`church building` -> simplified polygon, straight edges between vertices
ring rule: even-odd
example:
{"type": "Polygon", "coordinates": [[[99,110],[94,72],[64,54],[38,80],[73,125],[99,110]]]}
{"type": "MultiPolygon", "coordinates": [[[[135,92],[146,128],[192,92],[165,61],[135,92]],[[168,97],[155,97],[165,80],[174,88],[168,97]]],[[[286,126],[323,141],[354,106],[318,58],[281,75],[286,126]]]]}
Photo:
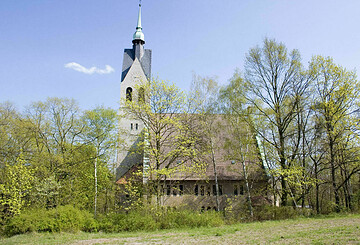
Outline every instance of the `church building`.
{"type": "MultiPolygon", "coordinates": [[[[243,203],[248,197],[245,190],[266,189],[267,180],[265,172],[261,164],[261,160],[256,162],[248,160],[243,162],[242,165],[238,162],[227,157],[228,152],[224,150],[219,150],[215,155],[218,160],[215,171],[213,165],[209,162],[206,169],[204,177],[194,176],[189,176],[175,175],[167,179],[161,191],[162,195],[161,201],[161,205],[177,207],[182,205],[197,209],[215,209],[216,205],[216,191],[214,171],[217,172],[218,192],[218,202],[220,202],[220,209],[224,209],[230,197],[233,206],[234,202],[243,203]],[[245,162],[248,164],[253,164],[252,170],[252,174],[249,174],[249,181],[247,181],[244,166],[245,162]]],[[[116,175],[118,184],[126,184],[126,179],[129,174],[137,169],[144,169],[144,154],[140,152],[136,151],[138,145],[142,140],[141,133],[144,129],[144,125],[141,120],[132,117],[126,114],[125,100],[138,101],[144,96],[143,84],[151,81],[151,60],[152,50],[144,48],[145,40],[142,30],[141,15],[141,4],[139,4],[139,11],[137,25],[132,42],[133,45],[131,49],[125,49],[124,53],[121,79],[120,98],[121,96],[120,109],[119,129],[120,137],[124,141],[117,154],[117,164],[116,175]]],[[[225,131],[219,135],[217,142],[221,142],[218,148],[222,149],[222,145],[225,145],[225,141],[231,139],[233,136],[225,131]]],[[[221,115],[217,115],[219,121],[228,127],[226,120],[221,115]]]]}

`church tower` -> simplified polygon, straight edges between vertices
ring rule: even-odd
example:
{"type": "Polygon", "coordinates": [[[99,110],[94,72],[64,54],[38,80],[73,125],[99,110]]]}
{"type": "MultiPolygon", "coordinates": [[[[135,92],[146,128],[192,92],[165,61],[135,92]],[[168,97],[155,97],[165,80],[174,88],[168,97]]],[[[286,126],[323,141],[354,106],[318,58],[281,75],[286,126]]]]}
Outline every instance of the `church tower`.
{"type": "Polygon", "coordinates": [[[134,119],[125,114],[125,100],[139,100],[139,93],[141,94],[141,87],[140,85],[150,81],[151,77],[151,50],[144,48],[145,41],[141,23],[141,4],[139,4],[139,9],[137,25],[132,41],[133,45],[132,49],[125,49],[124,52],[122,72],[121,76],[120,95],[120,110],[119,108],[120,116],[119,127],[120,139],[124,141],[121,145],[117,155],[117,163],[116,176],[118,180],[125,175],[129,170],[137,164],[141,164],[143,160],[143,154],[136,152],[137,144],[141,141],[140,134],[144,128],[143,123],[139,120],[134,119]]]}

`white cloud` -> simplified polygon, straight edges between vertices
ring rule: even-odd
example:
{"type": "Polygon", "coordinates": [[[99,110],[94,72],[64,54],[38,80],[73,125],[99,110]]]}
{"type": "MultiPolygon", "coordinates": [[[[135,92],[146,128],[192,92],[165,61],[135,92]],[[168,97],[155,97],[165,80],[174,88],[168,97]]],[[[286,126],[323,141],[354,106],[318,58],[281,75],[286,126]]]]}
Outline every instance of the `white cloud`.
{"type": "Polygon", "coordinates": [[[64,65],[65,68],[73,69],[73,70],[87,74],[95,74],[93,73],[102,74],[108,74],[114,72],[114,70],[111,66],[107,65],[105,65],[105,69],[100,69],[96,67],[87,68],[75,62],[71,62],[64,65]]]}

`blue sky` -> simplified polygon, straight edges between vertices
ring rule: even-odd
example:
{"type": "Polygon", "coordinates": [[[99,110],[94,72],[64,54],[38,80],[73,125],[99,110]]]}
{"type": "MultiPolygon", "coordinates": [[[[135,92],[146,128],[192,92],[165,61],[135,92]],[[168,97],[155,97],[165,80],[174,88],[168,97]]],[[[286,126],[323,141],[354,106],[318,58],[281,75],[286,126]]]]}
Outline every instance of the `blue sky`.
{"type": "MultiPolygon", "coordinates": [[[[302,55],[304,66],[316,54],[333,57],[335,62],[351,70],[360,70],[360,1],[356,0],[337,1],[327,0],[195,0],[142,0],[142,24],[146,42],[145,47],[153,50],[152,65],[152,75],[175,83],[183,89],[188,89],[193,73],[203,76],[217,76],[220,84],[226,84],[236,68],[242,70],[245,57],[250,48],[261,44],[265,37],[273,38],[284,43],[288,49],[298,49],[302,55]]],[[[0,0],[0,102],[11,101],[21,110],[34,101],[44,100],[48,97],[69,97],[78,101],[82,109],[91,109],[98,105],[117,109],[119,100],[123,48],[131,48],[131,41],[136,25],[138,9],[138,0],[0,0]],[[64,67],[72,61],[86,68],[95,67],[92,74],[77,71],[64,67]]]]}

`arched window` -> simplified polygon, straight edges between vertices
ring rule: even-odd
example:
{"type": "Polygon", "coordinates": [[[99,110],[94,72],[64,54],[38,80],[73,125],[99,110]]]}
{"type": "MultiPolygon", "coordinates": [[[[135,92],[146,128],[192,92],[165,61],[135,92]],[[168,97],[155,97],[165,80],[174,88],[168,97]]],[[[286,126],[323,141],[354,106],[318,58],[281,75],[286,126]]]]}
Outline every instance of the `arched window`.
{"type": "Polygon", "coordinates": [[[142,103],[145,102],[145,92],[143,87],[142,86],[139,90],[138,98],[138,102],[142,103]]]}
{"type": "Polygon", "coordinates": [[[128,101],[132,101],[132,88],[130,87],[129,86],[126,90],[126,100],[128,101]]]}

